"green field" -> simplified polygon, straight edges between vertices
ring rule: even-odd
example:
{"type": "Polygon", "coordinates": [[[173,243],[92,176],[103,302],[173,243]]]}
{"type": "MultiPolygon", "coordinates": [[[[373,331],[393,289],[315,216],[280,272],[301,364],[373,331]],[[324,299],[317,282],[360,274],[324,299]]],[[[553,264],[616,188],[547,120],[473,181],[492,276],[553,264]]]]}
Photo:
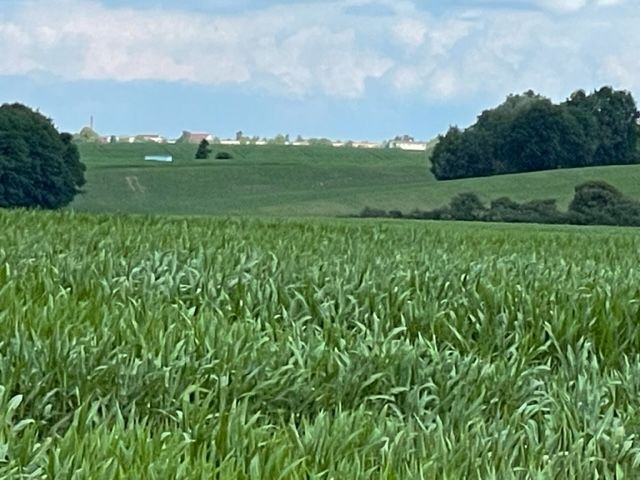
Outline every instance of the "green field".
{"type": "Polygon", "coordinates": [[[640,198],[640,165],[561,170],[524,174],[437,182],[429,172],[426,154],[393,150],[365,150],[342,148],[266,146],[241,146],[221,147],[233,154],[234,160],[193,160],[196,145],[99,145],[85,144],[80,146],[83,161],[88,165],[86,193],[78,198],[71,206],[78,211],[97,212],[270,216],[336,216],[356,214],[366,206],[387,210],[396,209],[408,212],[416,208],[424,210],[443,206],[457,193],[474,191],[485,201],[506,195],[517,201],[555,197],[562,208],[572,199],[574,185],[587,180],[600,179],[609,182],[631,197],[640,198]],[[171,153],[177,161],[173,164],[150,164],[143,160],[145,154],[171,153]]]}
{"type": "MultiPolygon", "coordinates": [[[[9,211],[0,211],[0,330],[0,478],[293,479],[537,479],[636,478],[640,467],[640,270],[636,267],[640,238],[634,229],[514,226],[464,223],[342,220],[183,219],[9,211]]],[[[202,167],[202,171],[222,171],[225,167],[202,167]]]]}

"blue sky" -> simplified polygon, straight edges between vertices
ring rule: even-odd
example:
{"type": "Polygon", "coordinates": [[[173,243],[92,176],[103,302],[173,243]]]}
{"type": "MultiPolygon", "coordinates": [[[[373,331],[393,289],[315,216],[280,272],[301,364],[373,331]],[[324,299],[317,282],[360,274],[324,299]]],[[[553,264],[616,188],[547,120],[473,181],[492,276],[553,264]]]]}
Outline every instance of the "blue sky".
{"type": "Polygon", "coordinates": [[[378,0],[307,1],[259,0],[0,0],[0,103],[18,101],[40,109],[63,130],[78,131],[93,114],[97,131],[103,134],[159,133],[175,138],[184,129],[231,136],[240,129],[248,135],[271,136],[278,134],[380,140],[407,133],[425,140],[445,131],[452,124],[467,126],[481,110],[498,104],[507,94],[532,89],[559,101],[578,88],[590,90],[606,84],[640,94],[640,11],[636,0],[461,0],[446,1],[378,0]]]}

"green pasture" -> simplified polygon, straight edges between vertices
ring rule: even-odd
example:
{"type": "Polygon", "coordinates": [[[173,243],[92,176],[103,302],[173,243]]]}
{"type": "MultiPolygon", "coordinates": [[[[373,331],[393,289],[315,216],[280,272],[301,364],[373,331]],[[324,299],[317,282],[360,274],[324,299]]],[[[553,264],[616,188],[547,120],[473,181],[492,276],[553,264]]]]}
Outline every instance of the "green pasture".
{"type": "Polygon", "coordinates": [[[61,479],[539,479],[636,478],[640,467],[640,276],[637,261],[640,239],[636,229],[513,226],[465,223],[350,220],[284,220],[185,218],[1,211],[0,228],[0,478],[61,479]]]}
{"type": "Polygon", "coordinates": [[[192,160],[197,146],[180,144],[173,145],[133,144],[98,145],[80,144],[82,158],[88,167],[86,193],[78,197],[71,207],[77,211],[96,212],[268,216],[338,216],[356,214],[366,206],[388,210],[397,209],[407,212],[417,208],[423,210],[444,206],[457,193],[473,191],[486,201],[505,195],[517,201],[555,197],[564,208],[572,198],[575,185],[587,180],[600,179],[611,183],[629,196],[640,198],[640,165],[563,170],[437,182],[428,170],[427,154],[394,150],[365,150],[345,148],[269,146],[213,146],[214,154],[222,149],[233,154],[233,160],[192,160]],[[144,155],[172,154],[175,164],[157,164],[143,161],[144,155]]]}

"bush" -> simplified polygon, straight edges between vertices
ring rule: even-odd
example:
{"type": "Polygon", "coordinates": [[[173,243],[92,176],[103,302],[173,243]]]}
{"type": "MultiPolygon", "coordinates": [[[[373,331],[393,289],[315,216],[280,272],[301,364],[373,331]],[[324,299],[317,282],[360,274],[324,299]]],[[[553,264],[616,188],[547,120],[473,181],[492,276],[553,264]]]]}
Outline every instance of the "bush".
{"type": "Polygon", "coordinates": [[[486,209],[484,205],[477,195],[473,193],[462,193],[455,196],[451,201],[448,210],[448,212],[452,219],[459,220],[465,220],[469,221],[478,220],[482,220],[486,215],[486,209]]]}
{"type": "Polygon", "coordinates": [[[621,192],[611,185],[602,181],[590,181],[576,186],[574,198],[569,206],[569,211],[576,215],[580,223],[629,226],[640,225],[640,202],[625,197],[621,192]]]}
{"type": "Polygon", "coordinates": [[[359,216],[365,218],[378,218],[387,217],[387,212],[383,210],[369,207],[364,207],[359,216]]]}
{"type": "Polygon", "coordinates": [[[0,207],[31,207],[53,209],[69,205],[85,182],[84,172],[86,167],[81,163],[79,154],[70,134],[60,134],[49,119],[21,104],[5,104],[0,107],[0,207]]]}
{"type": "Polygon", "coordinates": [[[231,154],[231,153],[225,151],[221,151],[217,153],[216,152],[215,159],[232,159],[233,157],[231,154]]]}
{"type": "Polygon", "coordinates": [[[360,212],[360,217],[375,217],[446,220],[484,221],[519,223],[598,225],[640,226],[640,202],[627,198],[614,187],[602,181],[591,181],[577,186],[575,195],[567,212],[558,211],[556,199],[533,200],[520,204],[507,197],[502,197],[492,201],[488,209],[475,193],[462,193],[455,196],[450,202],[449,206],[428,211],[414,210],[406,216],[397,210],[387,211],[367,207],[360,212]]]}

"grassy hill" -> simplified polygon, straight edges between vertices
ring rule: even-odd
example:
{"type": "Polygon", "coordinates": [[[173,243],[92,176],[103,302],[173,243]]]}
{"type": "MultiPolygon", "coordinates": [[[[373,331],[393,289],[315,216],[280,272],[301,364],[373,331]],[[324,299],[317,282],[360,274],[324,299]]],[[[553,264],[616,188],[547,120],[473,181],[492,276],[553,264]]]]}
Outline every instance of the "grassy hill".
{"type": "Polygon", "coordinates": [[[395,150],[369,150],[317,147],[253,146],[226,146],[213,149],[228,151],[234,156],[233,160],[193,160],[196,145],[117,144],[113,145],[80,144],[81,155],[88,168],[86,194],[79,196],[72,206],[78,211],[144,213],[282,216],[330,216],[354,214],[366,206],[407,211],[417,208],[430,209],[446,204],[452,196],[461,192],[474,191],[487,201],[505,195],[519,201],[555,197],[562,208],[570,201],[576,184],[593,179],[606,180],[629,196],[640,198],[640,165],[572,169],[437,182],[428,170],[428,161],[425,154],[395,150]],[[172,164],[156,164],[144,161],[145,154],[172,154],[176,162],[172,164]]]}

